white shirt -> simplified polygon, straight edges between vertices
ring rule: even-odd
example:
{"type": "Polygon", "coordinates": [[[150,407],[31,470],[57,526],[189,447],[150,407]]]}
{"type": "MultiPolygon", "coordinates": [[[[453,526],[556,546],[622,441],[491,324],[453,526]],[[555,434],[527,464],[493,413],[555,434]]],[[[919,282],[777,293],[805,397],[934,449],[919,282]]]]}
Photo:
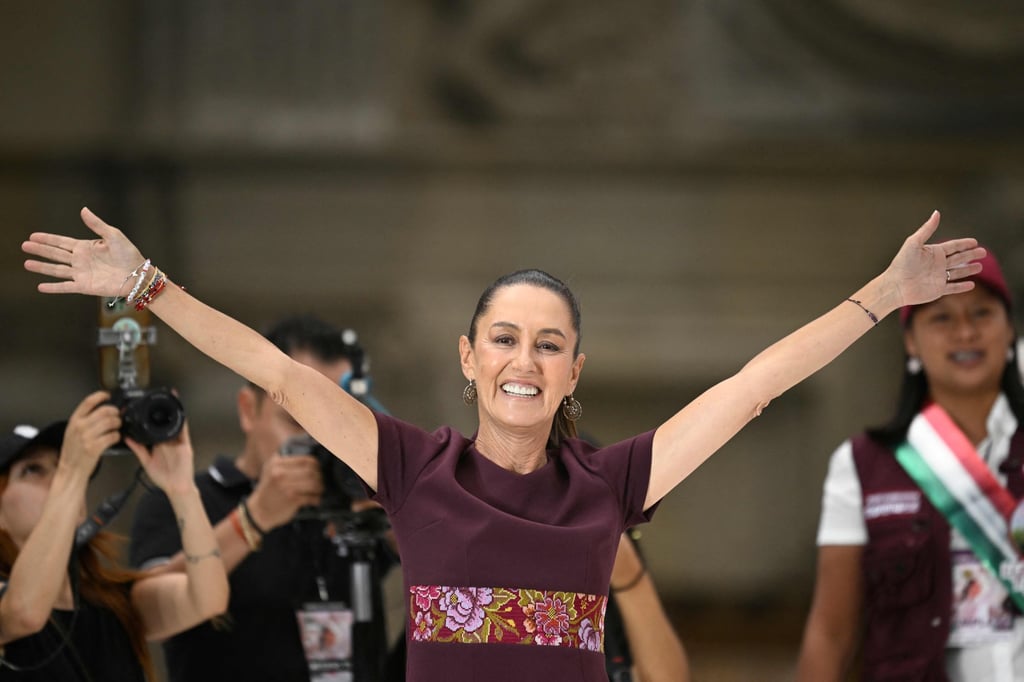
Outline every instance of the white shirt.
{"type": "MultiPolygon", "coordinates": [[[[817,539],[818,545],[865,545],[868,538],[862,501],[862,494],[853,459],[851,442],[847,439],[832,455],[824,485],[822,510],[817,539]]],[[[1024,679],[1024,618],[1016,618],[1013,635],[1005,640],[973,646],[951,646],[947,648],[947,669],[951,682],[1013,682],[1024,679]]],[[[1017,428],[1017,422],[1004,395],[999,396],[987,419],[988,437],[977,448],[999,481],[1005,485],[1005,477],[998,469],[998,465],[1008,456],[1010,441],[1017,428]]],[[[966,540],[952,528],[951,549],[955,551],[969,548],[966,540]]]]}

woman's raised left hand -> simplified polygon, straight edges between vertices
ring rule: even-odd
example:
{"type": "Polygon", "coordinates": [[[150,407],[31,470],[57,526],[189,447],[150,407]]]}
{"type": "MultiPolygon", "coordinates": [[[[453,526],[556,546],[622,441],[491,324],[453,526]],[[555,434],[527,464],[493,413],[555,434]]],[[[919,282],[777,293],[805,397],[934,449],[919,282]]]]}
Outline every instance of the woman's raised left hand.
{"type": "Polygon", "coordinates": [[[143,257],[137,248],[120,230],[107,224],[86,208],[81,209],[81,220],[100,238],[87,240],[47,233],[33,233],[22,245],[23,252],[44,260],[27,260],[24,264],[26,270],[55,278],[62,281],[39,283],[38,290],[43,293],[73,293],[111,297],[122,295],[127,291],[129,278],[143,263],[143,257]]]}

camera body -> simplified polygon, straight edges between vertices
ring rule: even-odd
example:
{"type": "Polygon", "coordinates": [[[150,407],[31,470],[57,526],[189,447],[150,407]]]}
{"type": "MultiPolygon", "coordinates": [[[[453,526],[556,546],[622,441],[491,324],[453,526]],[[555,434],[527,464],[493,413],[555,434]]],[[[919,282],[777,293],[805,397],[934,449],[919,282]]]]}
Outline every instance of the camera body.
{"type": "Polygon", "coordinates": [[[305,508],[299,512],[297,518],[313,518],[327,520],[347,519],[357,512],[352,511],[353,502],[367,497],[361,481],[351,468],[308,435],[300,435],[287,440],[281,448],[280,453],[285,456],[306,455],[314,457],[319,464],[324,488],[319,506],[305,508]]]}
{"type": "Polygon", "coordinates": [[[111,392],[111,403],[120,409],[122,420],[121,434],[149,447],[176,438],[184,426],[185,414],[182,402],[166,387],[149,388],[149,348],[156,340],[156,329],[150,323],[149,310],[137,311],[120,298],[100,300],[99,327],[97,344],[100,352],[100,374],[103,388],[111,392]]]}
{"type": "Polygon", "coordinates": [[[121,435],[132,439],[148,447],[173,439],[179,434],[184,424],[184,408],[179,399],[169,389],[161,387],[147,389],[137,388],[118,389],[112,392],[110,403],[120,409],[122,421],[121,435]]]}

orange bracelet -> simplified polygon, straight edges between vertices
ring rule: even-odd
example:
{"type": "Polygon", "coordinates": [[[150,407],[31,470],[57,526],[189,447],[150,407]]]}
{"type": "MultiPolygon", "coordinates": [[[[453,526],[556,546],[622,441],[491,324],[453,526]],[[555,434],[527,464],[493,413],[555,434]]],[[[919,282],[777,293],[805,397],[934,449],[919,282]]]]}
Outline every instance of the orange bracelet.
{"type": "Polygon", "coordinates": [[[262,543],[262,536],[254,529],[245,512],[244,501],[236,507],[234,519],[236,520],[249,548],[254,551],[260,550],[262,543]]]}
{"type": "Polygon", "coordinates": [[[248,545],[248,540],[246,536],[239,517],[239,513],[236,507],[228,516],[232,526],[239,536],[248,545]]]}

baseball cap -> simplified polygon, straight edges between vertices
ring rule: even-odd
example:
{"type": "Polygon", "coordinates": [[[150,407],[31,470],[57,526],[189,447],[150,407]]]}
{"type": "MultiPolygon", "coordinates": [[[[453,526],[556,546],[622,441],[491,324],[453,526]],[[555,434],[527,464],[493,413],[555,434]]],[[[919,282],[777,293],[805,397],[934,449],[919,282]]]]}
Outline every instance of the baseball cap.
{"type": "MultiPolygon", "coordinates": [[[[1008,309],[1012,309],[1012,296],[1010,290],[998,261],[990,250],[986,250],[986,254],[983,258],[971,261],[982,264],[982,271],[966,279],[984,287],[1001,299],[1008,309]]],[[[903,327],[907,326],[914,311],[919,305],[905,306],[900,309],[900,321],[903,327]]]]}
{"type": "Polygon", "coordinates": [[[30,425],[18,425],[9,433],[0,436],[0,472],[6,472],[15,461],[31,448],[38,445],[52,447],[59,451],[62,445],[67,420],[54,422],[40,429],[30,425]]]}

